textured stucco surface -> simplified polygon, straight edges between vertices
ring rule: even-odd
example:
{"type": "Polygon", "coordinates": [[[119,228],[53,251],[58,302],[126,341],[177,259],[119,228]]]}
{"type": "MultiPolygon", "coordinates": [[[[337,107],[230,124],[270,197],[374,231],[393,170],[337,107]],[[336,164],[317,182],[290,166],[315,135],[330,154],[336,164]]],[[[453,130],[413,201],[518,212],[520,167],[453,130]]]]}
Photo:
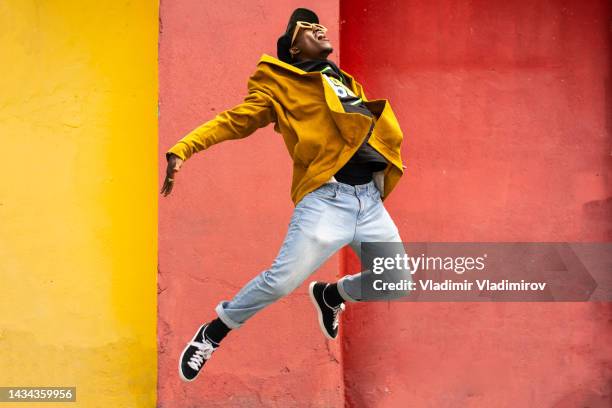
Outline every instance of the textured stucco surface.
{"type": "Polygon", "coordinates": [[[77,403],[16,404],[21,406],[130,407],[154,407],[156,396],[156,354],[157,150],[156,138],[157,42],[157,6],[154,2],[0,1],[0,132],[3,141],[2,178],[0,193],[0,275],[3,279],[0,300],[0,386],[77,386],[77,403]]]}
{"type": "MultiPolygon", "coordinates": [[[[386,204],[406,241],[610,241],[611,236],[609,5],[601,1],[536,3],[352,1],[334,2],[281,3],[237,2],[212,7],[188,0],[161,4],[160,83],[160,150],[165,150],[185,133],[217,113],[240,102],[245,95],[247,78],[262,52],[274,55],[276,39],[293,7],[306,6],[316,9],[330,28],[337,52],[342,45],[341,66],[363,83],[369,98],[388,97],[407,137],[403,151],[408,173],[386,204]]],[[[257,315],[229,337],[196,383],[182,384],[176,374],[176,358],[198,324],[214,317],[213,306],[234,294],[248,279],[268,266],[280,247],[292,209],[289,197],[290,163],[280,137],[269,127],[243,140],[218,145],[190,160],[181,171],[173,195],[160,201],[159,394],[161,407],[319,406],[324,407],[402,407],[406,406],[545,407],[608,406],[610,401],[611,309],[609,304],[433,304],[387,303],[351,305],[344,316],[341,350],[320,336],[304,287],[257,315]]],[[[332,278],[338,268],[344,273],[357,270],[356,260],[348,250],[333,259],[315,276],[332,278]]]]}
{"type": "MultiPolygon", "coordinates": [[[[403,241],[610,241],[612,237],[612,193],[610,49],[610,3],[602,1],[490,2],[439,1],[435,2],[353,0],[341,2],[342,66],[361,80],[369,97],[389,97],[407,138],[402,151],[407,168],[405,177],[385,204],[399,226],[403,241]]],[[[345,383],[348,407],[609,407],[611,399],[612,336],[610,304],[445,304],[381,303],[356,305],[345,313],[343,342],[345,383]]],[[[346,252],[346,272],[358,269],[353,255],[346,252]]]]}
{"type": "MultiPolygon", "coordinates": [[[[306,283],[287,297],[257,314],[242,327],[229,335],[194,383],[182,383],[177,374],[177,360],[185,344],[200,324],[215,317],[213,308],[220,300],[230,298],[250,279],[270,266],[281,246],[293,208],[290,198],[291,162],[282,138],[270,125],[245,139],[222,143],[194,156],[183,165],[171,196],[160,198],[159,273],[159,404],[164,408],[193,407],[334,407],[343,405],[342,379],[338,343],[327,342],[318,327],[315,313],[308,298],[306,283]]],[[[262,53],[276,55],[276,39],[285,30],[290,13],[295,7],[306,6],[317,10],[333,43],[338,44],[338,2],[312,1],[238,1],[212,4],[195,0],[162,1],[160,11],[160,161],[164,163],[163,152],[190,130],[242,101],[246,95],[247,81],[262,53]]],[[[336,255],[314,276],[331,279],[338,272],[336,255]]],[[[160,181],[166,168],[162,164],[160,181]]]]}

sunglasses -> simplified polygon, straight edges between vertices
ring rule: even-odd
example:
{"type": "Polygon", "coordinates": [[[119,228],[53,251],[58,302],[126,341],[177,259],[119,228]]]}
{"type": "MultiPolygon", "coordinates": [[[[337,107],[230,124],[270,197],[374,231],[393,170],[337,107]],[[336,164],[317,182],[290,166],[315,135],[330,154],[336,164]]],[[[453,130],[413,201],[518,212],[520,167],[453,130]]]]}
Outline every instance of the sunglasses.
{"type": "Polygon", "coordinates": [[[327,28],[324,26],[319,24],[306,22],[304,21],[298,21],[297,20],[295,29],[292,37],[290,46],[293,46],[293,44],[298,33],[300,28],[316,30],[320,30],[324,32],[327,32],[327,28]]]}

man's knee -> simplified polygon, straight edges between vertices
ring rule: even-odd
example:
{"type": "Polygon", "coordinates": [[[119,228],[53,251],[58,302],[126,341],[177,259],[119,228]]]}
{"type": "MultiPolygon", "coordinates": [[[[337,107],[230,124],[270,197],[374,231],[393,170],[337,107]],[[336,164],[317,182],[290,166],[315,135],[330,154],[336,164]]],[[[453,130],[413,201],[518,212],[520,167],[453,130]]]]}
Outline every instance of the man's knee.
{"type": "Polygon", "coordinates": [[[283,297],[289,294],[298,286],[294,280],[282,277],[275,276],[270,270],[266,270],[263,275],[263,279],[265,283],[268,288],[268,292],[273,296],[277,298],[283,297]]]}

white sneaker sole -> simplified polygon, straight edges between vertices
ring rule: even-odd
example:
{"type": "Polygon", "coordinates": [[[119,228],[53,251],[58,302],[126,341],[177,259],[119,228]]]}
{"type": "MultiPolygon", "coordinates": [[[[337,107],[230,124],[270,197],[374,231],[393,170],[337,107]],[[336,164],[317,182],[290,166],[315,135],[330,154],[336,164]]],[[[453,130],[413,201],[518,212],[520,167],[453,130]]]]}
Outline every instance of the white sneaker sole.
{"type": "MultiPolygon", "coordinates": [[[[183,375],[182,370],[182,363],[184,355],[189,347],[190,347],[189,343],[184,349],[179,359],[178,363],[178,367],[179,375],[182,380],[186,382],[191,382],[195,380],[198,377],[199,373],[192,379],[188,379],[183,375]]],[[[203,323],[200,327],[196,332],[191,341],[196,341],[196,338],[200,332],[200,330],[208,323],[203,323]]]]}
{"type": "Polygon", "coordinates": [[[338,338],[331,337],[328,333],[323,322],[323,319],[322,312],[316,299],[313,292],[314,286],[314,285],[319,282],[314,281],[310,283],[309,288],[309,296],[317,311],[319,325],[323,333],[327,339],[331,340],[335,340],[338,338]]]}

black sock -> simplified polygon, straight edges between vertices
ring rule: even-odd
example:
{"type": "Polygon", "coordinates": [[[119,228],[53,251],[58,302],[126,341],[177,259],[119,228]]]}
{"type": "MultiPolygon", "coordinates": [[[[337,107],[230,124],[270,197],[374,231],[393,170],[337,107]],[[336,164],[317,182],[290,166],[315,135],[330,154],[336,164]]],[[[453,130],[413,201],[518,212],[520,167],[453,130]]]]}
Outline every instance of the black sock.
{"type": "Polygon", "coordinates": [[[209,325],[205,331],[205,336],[210,340],[218,344],[228,334],[231,329],[226,326],[218,317],[209,323],[209,325]]]}
{"type": "Polygon", "coordinates": [[[324,288],[323,295],[325,301],[328,305],[332,307],[336,307],[345,302],[344,301],[339,292],[337,287],[337,283],[333,283],[335,284],[330,284],[324,288]]]}

